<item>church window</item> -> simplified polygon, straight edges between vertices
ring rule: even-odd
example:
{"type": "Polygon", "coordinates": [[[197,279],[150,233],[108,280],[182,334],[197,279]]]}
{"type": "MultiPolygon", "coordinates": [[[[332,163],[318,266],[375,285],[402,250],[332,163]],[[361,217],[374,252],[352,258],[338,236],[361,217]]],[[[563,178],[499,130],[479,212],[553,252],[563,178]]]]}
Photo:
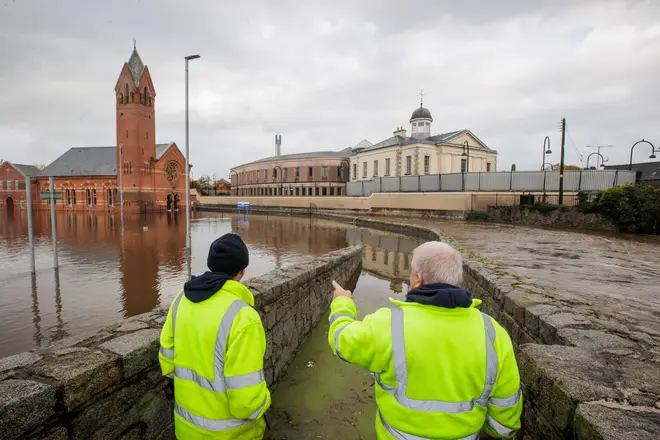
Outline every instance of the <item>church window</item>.
{"type": "Polygon", "coordinates": [[[107,202],[108,206],[112,206],[113,204],[113,194],[111,189],[107,189],[107,202]]]}
{"type": "Polygon", "coordinates": [[[76,190],[74,189],[71,190],[72,201],[72,205],[76,205],[77,201],[76,200],[76,190]]]}
{"type": "Polygon", "coordinates": [[[90,206],[91,206],[91,192],[88,188],[86,191],[87,205],[90,206]]]}
{"type": "Polygon", "coordinates": [[[66,196],[66,204],[69,205],[71,204],[70,194],[70,190],[68,188],[65,192],[66,196]]]}
{"type": "Polygon", "coordinates": [[[124,95],[125,103],[128,103],[129,95],[129,87],[127,83],[125,85],[125,90],[124,95]]]}
{"type": "Polygon", "coordinates": [[[93,201],[93,205],[96,206],[97,202],[97,193],[96,189],[93,189],[92,192],[93,201]]]}
{"type": "Polygon", "coordinates": [[[134,94],[132,91],[130,94],[130,103],[134,103],[134,94]]]}

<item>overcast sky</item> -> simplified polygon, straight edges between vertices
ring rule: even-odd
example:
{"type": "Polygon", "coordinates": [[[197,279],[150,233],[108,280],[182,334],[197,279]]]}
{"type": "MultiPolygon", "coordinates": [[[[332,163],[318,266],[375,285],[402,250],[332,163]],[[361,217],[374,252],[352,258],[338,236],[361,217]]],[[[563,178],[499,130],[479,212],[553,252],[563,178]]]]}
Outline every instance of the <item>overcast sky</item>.
{"type": "MultiPolygon", "coordinates": [[[[631,144],[644,137],[660,147],[660,1],[570,0],[419,0],[412,2],[385,0],[273,0],[235,2],[162,0],[0,0],[0,158],[20,163],[49,163],[71,147],[116,145],[114,84],[137,39],[137,49],[150,70],[156,89],[157,142],[175,141],[184,150],[184,55],[199,53],[203,57],[190,63],[190,143],[193,172],[226,177],[231,166],[274,154],[274,133],[282,133],[283,153],[341,149],[365,139],[375,143],[389,137],[398,125],[409,129],[409,115],[419,104],[419,91],[425,89],[424,105],[433,112],[433,134],[468,128],[499,154],[498,169],[540,169],[544,136],[551,136],[553,154],[548,161],[559,162],[559,120],[567,117],[566,163],[581,164],[576,149],[586,158],[589,144],[615,145],[603,152],[613,163],[627,163],[631,144]]],[[[650,146],[636,147],[635,161],[648,161],[650,146]]]]}

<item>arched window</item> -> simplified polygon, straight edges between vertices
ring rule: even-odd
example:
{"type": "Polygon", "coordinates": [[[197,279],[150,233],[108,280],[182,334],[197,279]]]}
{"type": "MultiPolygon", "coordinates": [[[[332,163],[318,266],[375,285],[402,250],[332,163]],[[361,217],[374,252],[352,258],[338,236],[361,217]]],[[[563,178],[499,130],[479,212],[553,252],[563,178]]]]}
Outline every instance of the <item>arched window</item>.
{"type": "Polygon", "coordinates": [[[129,95],[129,87],[127,82],[125,85],[125,90],[124,94],[125,98],[125,103],[128,103],[129,95]]]}
{"type": "Polygon", "coordinates": [[[72,200],[72,205],[76,205],[76,190],[74,189],[71,190],[72,200]]]}
{"type": "Polygon", "coordinates": [[[114,189],[113,194],[114,192],[113,196],[113,200],[117,200],[118,198],[118,190],[116,189],[114,189]]]}
{"type": "Polygon", "coordinates": [[[111,189],[107,189],[107,202],[108,206],[112,206],[113,204],[113,193],[111,189]]]}
{"type": "Polygon", "coordinates": [[[130,94],[130,103],[134,103],[134,94],[132,91],[130,94]]]}
{"type": "Polygon", "coordinates": [[[97,193],[96,189],[93,189],[92,191],[93,201],[93,205],[96,206],[97,202],[97,193]]]}
{"type": "Polygon", "coordinates": [[[66,195],[66,204],[69,205],[71,204],[71,199],[70,190],[68,189],[67,188],[65,193],[66,195]]]}
{"type": "Polygon", "coordinates": [[[123,98],[124,100],[123,95],[124,97],[123,93],[120,93],[118,100],[118,104],[123,104],[123,98]]]}
{"type": "Polygon", "coordinates": [[[91,192],[88,188],[86,191],[87,205],[90,206],[91,206],[91,192]]]}
{"type": "Polygon", "coordinates": [[[146,105],[148,102],[149,98],[148,94],[148,90],[146,86],[144,88],[144,98],[145,96],[144,104],[146,105]]]}

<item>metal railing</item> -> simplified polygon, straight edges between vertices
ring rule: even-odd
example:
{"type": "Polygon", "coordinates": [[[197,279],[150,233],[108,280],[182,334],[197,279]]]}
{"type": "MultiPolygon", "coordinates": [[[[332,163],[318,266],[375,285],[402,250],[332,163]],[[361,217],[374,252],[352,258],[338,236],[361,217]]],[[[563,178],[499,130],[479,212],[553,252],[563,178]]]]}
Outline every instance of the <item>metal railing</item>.
{"type": "MultiPolygon", "coordinates": [[[[382,177],[367,181],[353,181],[347,183],[347,196],[368,196],[374,193],[389,192],[444,192],[467,191],[520,191],[555,192],[559,190],[559,171],[522,171],[518,172],[505,171],[499,172],[457,173],[413,176],[382,177]]],[[[635,182],[637,174],[633,171],[615,170],[582,170],[578,171],[565,171],[563,181],[564,191],[577,191],[581,190],[592,191],[604,190],[617,185],[622,185],[635,182]]]]}

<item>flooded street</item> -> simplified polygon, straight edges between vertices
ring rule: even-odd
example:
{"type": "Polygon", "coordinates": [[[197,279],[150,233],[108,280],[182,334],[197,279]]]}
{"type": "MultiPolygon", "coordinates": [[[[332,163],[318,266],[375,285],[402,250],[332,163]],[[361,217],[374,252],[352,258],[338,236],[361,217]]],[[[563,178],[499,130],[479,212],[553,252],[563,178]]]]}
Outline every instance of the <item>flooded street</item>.
{"type": "MultiPolygon", "coordinates": [[[[19,211],[14,218],[0,217],[0,357],[47,345],[64,337],[94,331],[127,317],[147,312],[162,304],[169,304],[173,296],[181,289],[187,273],[185,253],[185,216],[159,215],[126,217],[123,242],[119,217],[81,213],[57,213],[59,271],[54,268],[48,212],[35,212],[35,244],[36,276],[30,275],[30,268],[26,218],[19,211]]],[[[319,255],[347,246],[346,227],[328,222],[296,218],[250,216],[246,218],[216,214],[198,214],[192,224],[192,274],[198,274],[206,270],[206,258],[209,244],[217,237],[228,232],[240,233],[248,244],[251,259],[247,274],[248,279],[264,274],[276,267],[294,264],[311,255],[319,255]]]]}

